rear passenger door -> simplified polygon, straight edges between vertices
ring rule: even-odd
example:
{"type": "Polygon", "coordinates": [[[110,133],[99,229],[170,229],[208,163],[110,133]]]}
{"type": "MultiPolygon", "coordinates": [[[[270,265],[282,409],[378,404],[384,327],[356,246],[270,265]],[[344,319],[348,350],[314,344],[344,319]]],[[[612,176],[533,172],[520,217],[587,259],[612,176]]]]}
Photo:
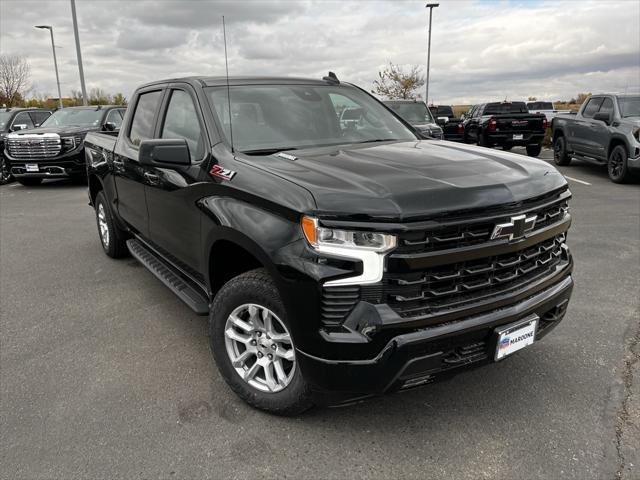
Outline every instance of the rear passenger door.
{"type": "Polygon", "coordinates": [[[570,143],[572,150],[579,154],[589,156],[593,156],[593,148],[588,145],[592,142],[591,138],[592,132],[593,117],[600,107],[603,101],[603,97],[590,97],[587,101],[587,103],[582,111],[582,115],[574,120],[574,125],[573,132],[570,132],[570,143]]]}
{"type": "MultiPolygon", "coordinates": [[[[602,120],[598,120],[592,119],[590,125],[590,133],[585,144],[585,148],[589,155],[590,155],[601,160],[607,160],[607,148],[610,136],[610,126],[602,120]]],[[[602,102],[598,111],[598,113],[606,113],[611,115],[611,118],[614,118],[614,104],[613,99],[609,97],[605,97],[602,102]]]]}
{"type": "Polygon", "coordinates": [[[148,217],[144,186],[147,179],[144,168],[142,168],[138,160],[139,144],[144,140],[156,138],[157,120],[165,90],[164,86],[154,86],[138,91],[132,103],[131,120],[128,124],[127,129],[118,139],[113,157],[112,168],[117,195],[116,207],[120,217],[124,220],[135,230],[144,236],[148,236],[148,217]]]}
{"type": "Polygon", "coordinates": [[[168,253],[174,262],[187,271],[200,271],[200,212],[195,203],[197,199],[191,185],[197,182],[201,167],[210,149],[210,144],[203,118],[195,93],[190,86],[182,84],[174,84],[167,91],[159,122],[158,138],[169,139],[185,139],[188,145],[191,159],[191,165],[172,168],[154,167],[146,167],[148,179],[145,187],[149,218],[149,234],[151,241],[165,253],[168,253]]]}

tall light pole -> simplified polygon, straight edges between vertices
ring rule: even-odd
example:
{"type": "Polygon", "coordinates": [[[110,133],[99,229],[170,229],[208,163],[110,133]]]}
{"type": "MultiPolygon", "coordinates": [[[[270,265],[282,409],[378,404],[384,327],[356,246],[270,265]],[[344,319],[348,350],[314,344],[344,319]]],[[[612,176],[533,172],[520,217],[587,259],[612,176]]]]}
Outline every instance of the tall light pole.
{"type": "Polygon", "coordinates": [[[59,77],[57,62],[55,47],[53,32],[53,27],[46,25],[39,25],[34,28],[42,29],[46,29],[50,31],[54,63],[57,86],[59,98],[59,108],[63,109],[63,105],[61,93],[59,77]]]}
{"type": "Polygon", "coordinates": [[[79,72],[83,101],[83,105],[87,106],[88,104],[84,76],[82,59],[80,43],[78,29],[76,13],[75,4],[75,0],[71,0],[72,19],[73,21],[74,32],[76,47],[77,57],[79,72]]]}
{"type": "Polygon", "coordinates": [[[426,89],[425,103],[426,102],[428,107],[429,97],[429,90],[430,68],[430,60],[431,40],[432,18],[433,7],[434,9],[440,5],[437,3],[430,3],[426,4],[426,8],[429,8],[429,18],[428,39],[428,43],[427,66],[426,89]]]}

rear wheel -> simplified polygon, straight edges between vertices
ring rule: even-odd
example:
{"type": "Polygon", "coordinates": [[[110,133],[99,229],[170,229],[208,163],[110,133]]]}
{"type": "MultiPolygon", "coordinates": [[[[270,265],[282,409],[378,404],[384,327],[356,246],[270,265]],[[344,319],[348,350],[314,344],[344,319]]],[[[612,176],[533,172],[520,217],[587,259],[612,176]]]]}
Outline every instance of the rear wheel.
{"type": "Polygon", "coordinates": [[[484,147],[488,147],[488,145],[484,134],[482,133],[484,132],[479,131],[478,134],[477,141],[477,145],[480,146],[484,147]]]}
{"type": "Polygon", "coordinates": [[[504,151],[510,151],[512,149],[512,145],[506,145],[502,146],[502,148],[504,151]]]}
{"type": "Polygon", "coordinates": [[[542,147],[541,145],[527,145],[526,148],[527,155],[533,157],[537,157],[540,155],[542,147]]]}
{"type": "Polygon", "coordinates": [[[615,183],[624,183],[630,180],[631,175],[628,170],[627,161],[628,155],[626,149],[623,145],[618,145],[613,148],[609,156],[607,167],[610,179],[615,183]]]}
{"type": "Polygon", "coordinates": [[[219,371],[232,390],[247,403],[259,409],[281,415],[297,415],[312,407],[311,394],[297,362],[293,338],[290,333],[286,313],[278,292],[269,274],[263,268],[243,273],[226,283],[217,294],[212,305],[209,322],[210,330],[210,347],[219,371]]]}
{"type": "Polygon", "coordinates": [[[114,219],[103,191],[99,191],[97,195],[94,204],[95,208],[98,231],[103,249],[107,255],[113,258],[122,258],[128,254],[128,250],[126,244],[126,233],[117,226],[114,219]]]}
{"type": "Polygon", "coordinates": [[[568,155],[566,141],[563,135],[559,135],[555,140],[553,144],[554,152],[554,161],[556,165],[563,166],[569,165],[571,162],[571,157],[568,155]]]}
{"type": "Polygon", "coordinates": [[[42,178],[30,178],[26,177],[28,178],[19,178],[17,181],[24,186],[35,186],[41,184],[43,180],[42,178]]]}

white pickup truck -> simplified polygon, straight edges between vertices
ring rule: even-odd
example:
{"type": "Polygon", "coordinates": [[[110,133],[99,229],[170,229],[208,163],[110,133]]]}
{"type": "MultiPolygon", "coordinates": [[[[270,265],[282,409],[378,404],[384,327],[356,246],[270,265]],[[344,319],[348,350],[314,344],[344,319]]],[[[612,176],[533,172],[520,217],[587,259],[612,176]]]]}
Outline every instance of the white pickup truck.
{"type": "Polygon", "coordinates": [[[571,113],[570,110],[556,110],[552,102],[540,101],[532,101],[527,103],[527,107],[530,113],[543,114],[545,115],[548,123],[550,125],[551,120],[558,115],[563,114],[567,114],[571,113]]]}

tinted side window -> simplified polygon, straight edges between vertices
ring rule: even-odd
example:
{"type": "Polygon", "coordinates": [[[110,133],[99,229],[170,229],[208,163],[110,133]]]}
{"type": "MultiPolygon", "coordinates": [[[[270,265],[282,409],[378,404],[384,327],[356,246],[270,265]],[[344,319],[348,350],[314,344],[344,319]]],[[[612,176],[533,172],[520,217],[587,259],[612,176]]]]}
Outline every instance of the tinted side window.
{"type": "Polygon", "coordinates": [[[14,130],[17,125],[26,125],[26,129],[34,128],[34,124],[31,118],[28,113],[29,112],[19,112],[15,117],[13,122],[12,123],[14,130]]]}
{"type": "Polygon", "coordinates": [[[185,139],[189,147],[190,155],[192,161],[201,159],[204,154],[204,141],[201,128],[193,101],[190,95],[186,92],[182,90],[173,90],[166,114],[162,131],[161,138],[174,139],[185,139]]]}
{"type": "Polygon", "coordinates": [[[583,117],[590,118],[597,112],[603,102],[603,98],[590,98],[583,112],[583,117]]]}
{"type": "Polygon", "coordinates": [[[45,111],[41,112],[35,111],[36,112],[32,111],[30,115],[34,123],[34,125],[38,126],[44,122],[51,114],[51,112],[45,111]]]}
{"type": "Polygon", "coordinates": [[[111,110],[107,115],[107,117],[105,121],[105,123],[110,122],[114,124],[116,129],[119,129],[122,123],[122,114],[120,110],[111,110]]]}
{"type": "Polygon", "coordinates": [[[161,91],[152,91],[140,95],[133,115],[129,137],[131,141],[134,145],[138,145],[144,140],[152,138],[154,125],[154,119],[161,97],[161,91]]]}
{"type": "Polygon", "coordinates": [[[614,109],[613,102],[611,98],[605,98],[599,110],[600,114],[601,113],[613,114],[614,109]]]}

